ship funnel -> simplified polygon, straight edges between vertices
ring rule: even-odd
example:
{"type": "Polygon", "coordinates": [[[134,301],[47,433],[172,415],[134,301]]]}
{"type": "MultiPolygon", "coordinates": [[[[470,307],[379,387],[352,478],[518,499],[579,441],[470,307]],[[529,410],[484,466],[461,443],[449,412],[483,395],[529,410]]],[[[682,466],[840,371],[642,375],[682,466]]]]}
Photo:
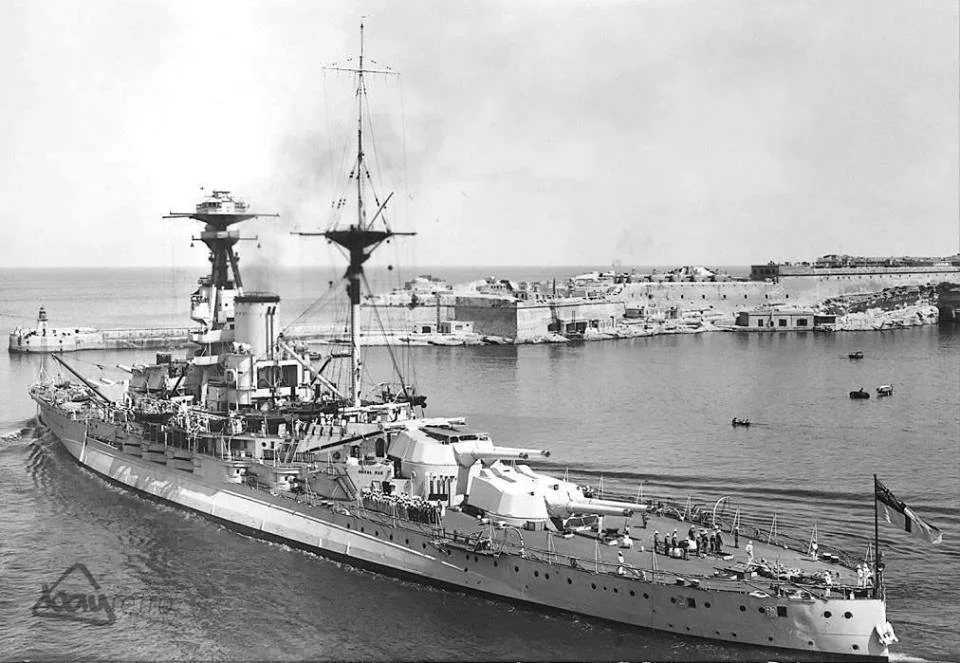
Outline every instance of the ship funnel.
{"type": "Polygon", "coordinates": [[[234,300],[235,332],[234,337],[236,342],[249,345],[254,356],[258,357],[273,358],[275,344],[277,335],[276,324],[276,313],[280,299],[277,294],[266,292],[249,292],[242,295],[236,296],[234,300]]]}

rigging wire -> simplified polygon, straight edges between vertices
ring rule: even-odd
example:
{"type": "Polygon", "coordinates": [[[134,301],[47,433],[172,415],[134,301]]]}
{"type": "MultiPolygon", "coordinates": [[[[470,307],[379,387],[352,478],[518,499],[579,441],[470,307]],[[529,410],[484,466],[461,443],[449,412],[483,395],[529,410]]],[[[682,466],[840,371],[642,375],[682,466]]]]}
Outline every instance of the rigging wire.
{"type": "MultiPolygon", "coordinates": [[[[284,334],[305,317],[314,313],[322,306],[335,290],[335,288],[328,288],[325,292],[312,303],[296,318],[290,322],[281,330],[281,334],[284,334]]],[[[342,276],[340,280],[344,280],[342,276]]]]}
{"type": "MultiPolygon", "coordinates": [[[[395,354],[394,349],[391,344],[387,343],[386,345],[393,368],[399,379],[405,393],[407,392],[407,385],[395,354]]],[[[373,306],[381,332],[384,329],[382,319],[380,315],[379,306],[373,306]]],[[[362,276],[365,285],[369,291],[370,290],[365,271],[362,276]]]]}

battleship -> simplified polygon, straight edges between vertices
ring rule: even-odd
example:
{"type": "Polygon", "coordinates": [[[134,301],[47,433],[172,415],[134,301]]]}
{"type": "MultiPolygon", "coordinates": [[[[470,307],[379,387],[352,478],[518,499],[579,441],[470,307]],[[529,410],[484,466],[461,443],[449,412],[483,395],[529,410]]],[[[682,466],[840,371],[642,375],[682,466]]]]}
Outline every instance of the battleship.
{"type": "Polygon", "coordinates": [[[773,540],[741,536],[738,517],[727,523],[714,509],[691,514],[659,501],[615,497],[542,471],[550,450],[500,445],[460,417],[426,416],[426,396],[402,378],[365,387],[358,319],[365,263],[381,243],[410,233],[392,230],[387,220],[387,201],[378,199],[366,167],[363,139],[367,76],[383,72],[365,64],[361,24],[359,60],[337,69],[351,72],[357,84],[357,153],[350,176],[356,195],[356,219],[334,219],[326,231],[314,233],[341,248],[349,261],[344,276],[350,308],[349,356],[302,357],[278,329],[279,295],[244,290],[233,245],[244,238],[232,227],[258,215],[220,191],[190,212],[169,215],[200,221],[213,268],[191,297],[193,319],[204,326],[192,338],[197,350],[183,361],[168,357],[134,372],[119,393],[105,389],[53,355],[66,374],[41,376],[29,391],[42,421],[80,465],[115,484],[212,519],[240,532],[407,579],[681,635],[818,655],[885,660],[896,637],[887,619],[882,562],[878,551],[868,569],[851,556],[814,539],[806,549],[787,548],[773,540]],[[344,381],[330,377],[334,361],[347,364],[344,381]]]}

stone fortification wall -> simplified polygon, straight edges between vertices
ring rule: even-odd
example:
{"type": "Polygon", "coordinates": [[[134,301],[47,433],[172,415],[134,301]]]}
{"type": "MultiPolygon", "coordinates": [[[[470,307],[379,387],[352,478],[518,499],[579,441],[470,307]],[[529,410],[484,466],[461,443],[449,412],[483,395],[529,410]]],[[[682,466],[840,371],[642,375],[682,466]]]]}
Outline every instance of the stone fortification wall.
{"type": "Polygon", "coordinates": [[[956,279],[960,276],[960,267],[946,264],[940,265],[922,265],[897,267],[881,266],[872,267],[868,266],[846,267],[814,267],[806,265],[778,265],[777,269],[780,277],[792,276],[875,276],[883,278],[907,275],[928,276],[937,281],[956,279]]]}
{"type": "Polygon", "coordinates": [[[881,292],[885,289],[909,286],[929,286],[944,282],[960,283],[960,270],[944,268],[880,274],[876,273],[851,273],[781,276],[778,281],[785,291],[791,293],[791,300],[804,305],[814,305],[824,300],[839,296],[881,292]]]}
{"type": "Polygon", "coordinates": [[[943,282],[960,283],[960,269],[952,267],[919,268],[893,273],[881,273],[879,269],[843,270],[792,275],[781,275],[778,279],[769,281],[718,282],[689,282],[635,283],[625,284],[620,296],[628,308],[644,307],[665,310],[675,307],[680,310],[711,309],[717,312],[733,314],[739,310],[777,303],[804,306],[814,306],[825,300],[840,296],[880,292],[886,289],[907,286],[928,286],[943,282]]]}
{"type": "Polygon", "coordinates": [[[722,313],[735,314],[738,310],[776,302],[789,303],[793,301],[793,296],[777,284],[752,281],[729,281],[727,282],[683,282],[637,283],[625,284],[619,296],[627,308],[645,307],[649,309],[668,310],[675,307],[680,310],[709,309],[722,313]]]}
{"type": "Polygon", "coordinates": [[[482,335],[497,336],[523,341],[539,338],[551,334],[551,327],[554,323],[587,322],[596,321],[596,327],[600,329],[610,328],[624,316],[624,303],[619,301],[578,299],[574,300],[562,299],[531,303],[514,301],[488,296],[465,296],[457,298],[455,309],[455,320],[473,321],[475,332],[482,335]]]}
{"type": "Polygon", "coordinates": [[[559,299],[542,302],[521,304],[517,310],[517,340],[527,340],[551,334],[551,325],[559,321],[561,326],[558,331],[563,331],[568,323],[578,322],[597,323],[589,327],[602,330],[612,328],[624,315],[625,308],[622,301],[579,299],[559,299]]]}
{"type": "Polygon", "coordinates": [[[509,338],[516,338],[518,329],[517,302],[500,298],[485,296],[457,296],[453,319],[463,321],[472,321],[474,325],[474,331],[479,334],[509,338]]]}

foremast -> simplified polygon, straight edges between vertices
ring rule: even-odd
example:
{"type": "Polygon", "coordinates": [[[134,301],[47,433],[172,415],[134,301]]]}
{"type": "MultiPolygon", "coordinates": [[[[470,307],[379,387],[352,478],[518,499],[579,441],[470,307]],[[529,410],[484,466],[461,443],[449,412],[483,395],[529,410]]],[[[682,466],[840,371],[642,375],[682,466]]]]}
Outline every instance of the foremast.
{"type": "MultiPolygon", "coordinates": [[[[193,318],[205,323],[208,331],[220,329],[232,318],[231,301],[227,301],[226,293],[243,294],[243,284],[238,265],[239,258],[233,247],[241,240],[257,241],[257,236],[242,236],[238,230],[231,230],[230,226],[259,217],[279,217],[277,213],[252,212],[247,203],[230,197],[230,191],[214,190],[212,194],[196,205],[196,212],[171,212],[162,218],[190,218],[206,224],[199,237],[191,237],[191,242],[200,240],[208,247],[212,273],[201,281],[201,287],[207,289],[208,313],[201,318],[193,318]]],[[[194,301],[194,314],[198,302],[194,301]]]]}
{"type": "Polygon", "coordinates": [[[356,221],[344,229],[335,227],[319,233],[302,232],[297,234],[305,236],[321,236],[343,248],[346,252],[349,262],[345,275],[350,306],[350,332],[351,383],[350,400],[354,407],[361,406],[361,375],[360,320],[361,285],[364,273],[363,265],[380,245],[391,237],[403,235],[410,236],[414,232],[396,232],[391,230],[382,214],[393,193],[380,204],[371,218],[367,221],[363,180],[371,178],[365,162],[363,143],[363,114],[366,97],[365,74],[397,75],[389,69],[372,69],[364,66],[364,24],[360,23],[360,53],[357,67],[348,67],[336,65],[325,67],[331,70],[348,72],[356,75],[357,121],[357,153],[355,165],[350,175],[356,179],[357,213],[356,221]],[[375,223],[382,217],[383,229],[375,229],[375,223]]]}

